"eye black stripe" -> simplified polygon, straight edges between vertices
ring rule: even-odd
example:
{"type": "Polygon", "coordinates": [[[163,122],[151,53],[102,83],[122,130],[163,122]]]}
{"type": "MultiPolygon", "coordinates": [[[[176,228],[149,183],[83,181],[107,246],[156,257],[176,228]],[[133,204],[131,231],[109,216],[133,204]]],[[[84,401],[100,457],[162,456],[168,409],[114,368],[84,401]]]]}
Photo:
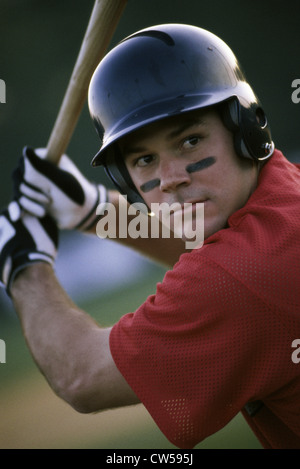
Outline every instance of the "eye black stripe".
{"type": "Polygon", "coordinates": [[[148,192],[152,190],[160,185],[160,181],[159,179],[155,179],[141,185],[140,188],[143,193],[148,192]]]}
{"type": "MultiPolygon", "coordinates": [[[[216,161],[215,157],[207,157],[200,161],[189,165],[185,168],[188,173],[191,173],[199,171],[209,167],[213,165],[216,161]]],[[[160,180],[158,179],[154,179],[145,183],[140,186],[140,190],[145,193],[150,191],[159,186],[160,184],[160,180]]]]}
{"type": "Polygon", "coordinates": [[[216,161],[215,157],[211,157],[213,156],[205,158],[204,159],[199,161],[195,163],[190,164],[186,167],[186,171],[189,173],[191,173],[199,171],[207,168],[215,163],[216,161]]]}

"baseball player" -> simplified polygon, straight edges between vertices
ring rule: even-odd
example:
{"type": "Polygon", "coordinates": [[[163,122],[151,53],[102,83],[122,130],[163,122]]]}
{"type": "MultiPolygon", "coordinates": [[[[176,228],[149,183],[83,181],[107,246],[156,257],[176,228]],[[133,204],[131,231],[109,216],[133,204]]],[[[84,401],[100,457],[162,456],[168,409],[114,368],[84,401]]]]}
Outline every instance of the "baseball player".
{"type": "Polygon", "coordinates": [[[133,239],[128,236],[123,242],[168,265],[169,269],[156,291],[134,312],[124,315],[110,328],[103,328],[71,301],[57,281],[53,267],[57,249],[58,227],[93,232],[102,216],[95,208],[109,202],[120,210],[118,193],[88,181],[64,154],[58,168],[43,159],[44,150],[26,147],[14,175],[14,201],[2,213],[0,220],[0,264],[1,280],[16,307],[28,345],[37,364],[55,392],[77,410],[85,413],[142,402],[166,437],[178,448],[191,448],[226,425],[238,412],[242,413],[264,448],[300,448],[300,365],[292,359],[294,340],[300,338],[300,240],[300,167],[289,162],[273,143],[268,120],[258,99],[247,81],[234,54],[223,41],[208,31],[190,25],[166,24],[144,29],[121,41],[99,64],[90,83],[89,109],[102,143],[92,163],[94,167],[103,166],[119,192],[127,197],[128,204],[142,202],[150,214],[153,203],[180,204],[184,213],[185,202],[194,217],[198,203],[204,204],[204,245],[187,251],[183,239],[133,239]]]}

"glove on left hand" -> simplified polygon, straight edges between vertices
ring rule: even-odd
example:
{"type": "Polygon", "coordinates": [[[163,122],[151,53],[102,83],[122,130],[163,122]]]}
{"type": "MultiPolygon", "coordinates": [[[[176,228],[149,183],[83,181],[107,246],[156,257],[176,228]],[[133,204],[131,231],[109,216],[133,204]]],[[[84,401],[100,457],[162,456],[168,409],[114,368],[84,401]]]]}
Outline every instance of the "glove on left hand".
{"type": "Polygon", "coordinates": [[[0,281],[10,296],[10,288],[17,273],[29,265],[38,262],[45,262],[53,265],[56,256],[58,244],[58,230],[56,224],[50,216],[46,216],[40,219],[27,214],[20,214],[20,208],[16,202],[12,202],[7,209],[0,213],[0,281]]]}

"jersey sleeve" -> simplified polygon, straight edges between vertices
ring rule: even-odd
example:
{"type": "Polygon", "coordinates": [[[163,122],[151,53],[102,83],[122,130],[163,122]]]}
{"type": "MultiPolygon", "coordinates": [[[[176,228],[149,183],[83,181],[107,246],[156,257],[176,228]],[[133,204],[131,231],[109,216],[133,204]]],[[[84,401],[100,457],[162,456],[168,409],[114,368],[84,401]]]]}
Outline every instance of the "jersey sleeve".
{"type": "Polygon", "coordinates": [[[156,294],[151,296],[133,313],[123,316],[112,329],[110,337],[111,353],[118,368],[166,437],[178,448],[191,448],[226,425],[243,407],[250,400],[255,400],[263,394],[271,391],[272,380],[265,378],[270,371],[267,364],[274,358],[266,355],[275,349],[270,343],[269,324],[261,328],[261,316],[268,317],[268,308],[248,288],[217,264],[196,251],[183,255],[172,271],[167,272],[163,281],[157,285],[156,294]]]}

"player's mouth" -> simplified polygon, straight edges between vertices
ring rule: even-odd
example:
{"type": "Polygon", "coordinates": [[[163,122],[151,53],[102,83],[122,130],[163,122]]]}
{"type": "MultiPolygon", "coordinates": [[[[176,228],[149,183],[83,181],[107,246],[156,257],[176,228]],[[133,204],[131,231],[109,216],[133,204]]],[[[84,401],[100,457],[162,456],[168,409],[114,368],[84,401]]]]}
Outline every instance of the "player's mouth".
{"type": "Polygon", "coordinates": [[[185,201],[185,202],[181,204],[181,211],[184,213],[190,212],[195,213],[200,204],[204,204],[204,207],[208,202],[208,198],[203,198],[195,201],[191,200],[192,201],[185,201]]]}

